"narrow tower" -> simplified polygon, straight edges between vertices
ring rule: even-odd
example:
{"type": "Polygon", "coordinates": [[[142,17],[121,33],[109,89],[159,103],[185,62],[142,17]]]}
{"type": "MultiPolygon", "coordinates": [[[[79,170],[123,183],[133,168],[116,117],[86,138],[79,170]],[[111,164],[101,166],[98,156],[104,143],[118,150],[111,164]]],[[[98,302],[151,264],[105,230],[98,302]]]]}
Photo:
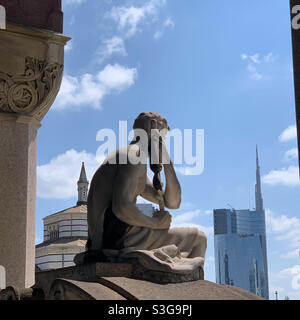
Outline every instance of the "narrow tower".
{"type": "Polygon", "coordinates": [[[258,152],[258,148],[256,145],[256,178],[255,193],[256,211],[263,210],[264,210],[262,194],[261,187],[261,181],[260,170],[258,152]]]}
{"type": "Polygon", "coordinates": [[[89,183],[87,179],[86,174],[84,163],[83,161],[80,175],[79,180],[77,183],[78,187],[78,200],[77,205],[85,205],[87,204],[88,190],[89,183]]]}

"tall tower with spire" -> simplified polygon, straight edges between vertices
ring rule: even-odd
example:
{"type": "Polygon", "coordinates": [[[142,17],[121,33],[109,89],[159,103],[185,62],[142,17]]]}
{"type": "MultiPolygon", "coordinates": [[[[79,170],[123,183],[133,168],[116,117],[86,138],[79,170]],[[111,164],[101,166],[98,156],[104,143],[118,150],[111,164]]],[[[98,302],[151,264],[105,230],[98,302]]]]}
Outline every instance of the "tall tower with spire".
{"type": "Polygon", "coordinates": [[[256,144],[256,177],[255,194],[256,211],[262,210],[264,210],[262,194],[261,185],[261,181],[260,170],[258,152],[258,148],[256,144]]]}
{"type": "Polygon", "coordinates": [[[258,148],[256,145],[256,173],[255,196],[255,210],[243,209],[245,210],[227,209],[214,209],[214,235],[216,278],[216,282],[220,284],[228,284],[236,286],[249,291],[269,300],[268,268],[267,257],[266,227],[265,213],[262,195],[261,184],[261,177],[258,152],[258,148]]]}
{"type": "Polygon", "coordinates": [[[81,171],[79,179],[77,183],[78,189],[78,200],[77,205],[85,205],[87,204],[88,190],[89,183],[87,179],[84,162],[82,164],[81,171]]]}

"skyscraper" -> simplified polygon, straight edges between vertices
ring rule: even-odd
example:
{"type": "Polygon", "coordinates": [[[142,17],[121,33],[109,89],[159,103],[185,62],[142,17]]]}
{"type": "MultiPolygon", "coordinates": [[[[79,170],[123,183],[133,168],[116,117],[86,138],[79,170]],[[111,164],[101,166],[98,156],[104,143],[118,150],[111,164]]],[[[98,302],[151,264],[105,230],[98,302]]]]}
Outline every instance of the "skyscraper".
{"type": "Polygon", "coordinates": [[[214,234],[215,256],[216,282],[222,284],[233,285],[250,291],[267,299],[269,298],[268,277],[267,259],[266,238],[265,213],[263,203],[259,162],[257,146],[256,148],[256,173],[255,200],[256,206],[255,210],[217,209],[214,210],[214,234]]]}

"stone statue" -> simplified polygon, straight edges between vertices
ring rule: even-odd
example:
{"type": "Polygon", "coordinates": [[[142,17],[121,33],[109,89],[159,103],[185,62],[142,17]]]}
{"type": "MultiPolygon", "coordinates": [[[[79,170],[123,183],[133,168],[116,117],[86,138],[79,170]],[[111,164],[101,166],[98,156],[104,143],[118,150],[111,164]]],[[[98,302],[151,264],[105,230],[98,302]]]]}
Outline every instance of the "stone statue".
{"type": "Polygon", "coordinates": [[[180,208],[181,198],[181,188],[172,163],[169,158],[165,164],[150,164],[150,168],[154,173],[153,184],[147,176],[147,163],[130,164],[129,153],[141,155],[144,151],[146,160],[154,156],[150,147],[145,151],[138,144],[139,138],[136,132],[141,129],[145,131],[149,146],[151,146],[151,140],[156,139],[160,149],[159,156],[160,161],[163,153],[169,157],[163,135],[162,139],[150,133],[154,130],[169,130],[167,120],[157,113],[151,112],[142,112],[134,122],[135,137],[129,146],[120,148],[110,155],[106,159],[97,171],[92,179],[88,197],[88,227],[89,239],[87,243],[87,248],[90,255],[105,258],[113,257],[124,258],[137,258],[145,268],[158,271],[181,273],[191,272],[196,268],[203,267],[206,248],[206,235],[196,228],[170,228],[171,216],[164,208],[175,209],[180,208]],[[160,206],[160,210],[155,212],[153,217],[145,216],[136,205],[138,195],[160,206]],[[163,166],[166,182],[165,191],[159,177],[163,166]],[[126,164],[119,163],[122,157],[126,159],[126,164]],[[112,165],[113,156],[118,160],[112,165]]]}

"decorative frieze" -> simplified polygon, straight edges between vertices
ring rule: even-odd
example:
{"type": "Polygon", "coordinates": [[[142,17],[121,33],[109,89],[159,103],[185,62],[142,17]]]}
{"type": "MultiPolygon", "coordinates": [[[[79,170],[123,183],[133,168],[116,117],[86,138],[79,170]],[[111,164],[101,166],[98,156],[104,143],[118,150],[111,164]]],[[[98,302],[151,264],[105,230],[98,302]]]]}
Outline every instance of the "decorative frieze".
{"type": "Polygon", "coordinates": [[[63,72],[63,65],[55,63],[50,63],[26,56],[25,61],[25,70],[23,75],[10,75],[0,71],[0,112],[9,113],[15,113],[21,115],[33,116],[35,118],[40,121],[44,117],[55,98],[59,90],[61,83],[63,72]]]}

